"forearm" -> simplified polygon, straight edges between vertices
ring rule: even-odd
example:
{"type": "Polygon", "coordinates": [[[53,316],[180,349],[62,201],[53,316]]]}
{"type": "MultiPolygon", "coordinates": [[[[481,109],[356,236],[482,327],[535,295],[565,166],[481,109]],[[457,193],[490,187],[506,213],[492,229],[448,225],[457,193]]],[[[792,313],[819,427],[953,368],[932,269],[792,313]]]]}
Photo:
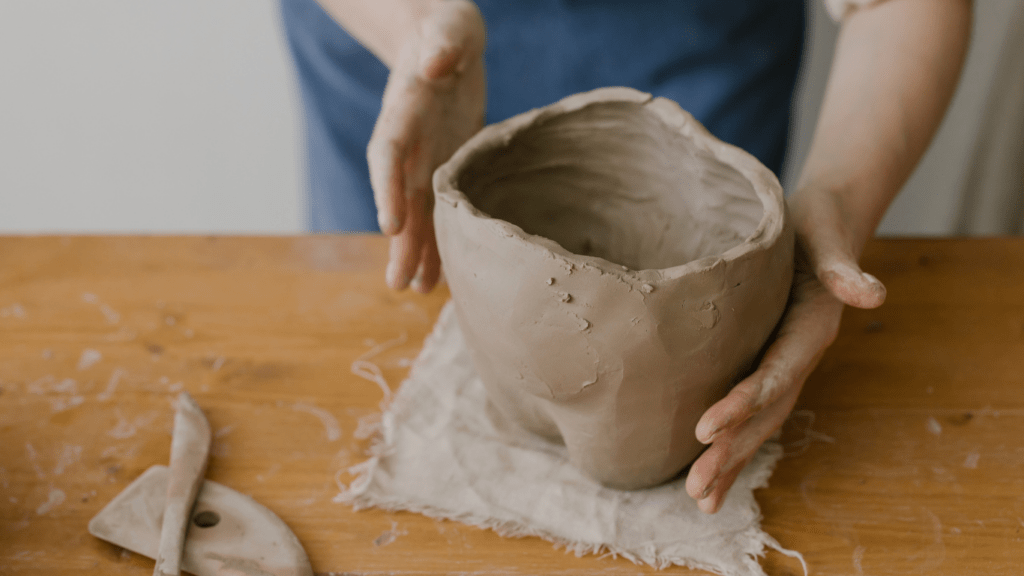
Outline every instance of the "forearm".
{"type": "Polygon", "coordinates": [[[838,40],[835,57],[812,144],[792,201],[798,226],[803,207],[823,201],[814,195],[830,194],[837,222],[846,232],[847,246],[841,248],[856,260],[890,204],[922,156],[939,125],[955,89],[966,52],[970,33],[971,11],[970,0],[893,0],[855,11],[845,19],[838,40]]]}
{"type": "Polygon", "coordinates": [[[390,68],[394,65],[401,47],[410,36],[414,34],[421,19],[430,11],[431,7],[444,0],[317,0],[327,13],[352,36],[375,55],[390,68]]]}

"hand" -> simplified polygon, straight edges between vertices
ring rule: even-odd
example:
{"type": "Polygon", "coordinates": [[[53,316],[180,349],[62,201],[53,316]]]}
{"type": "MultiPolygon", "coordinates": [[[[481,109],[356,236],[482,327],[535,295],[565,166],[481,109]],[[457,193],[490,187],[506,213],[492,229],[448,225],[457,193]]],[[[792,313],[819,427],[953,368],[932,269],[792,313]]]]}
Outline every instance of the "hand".
{"type": "Polygon", "coordinates": [[[732,389],[727,396],[707,410],[696,427],[697,440],[712,445],[692,465],[686,481],[686,490],[705,514],[717,512],[733,482],[764,441],[779,429],[792,410],[805,381],[837,334],[844,304],[865,308],[879,307],[885,299],[885,288],[876,278],[861,271],[856,262],[854,233],[845,223],[841,197],[821,190],[803,190],[792,198],[790,209],[796,232],[796,266],[790,300],[777,334],[756,370],[732,389]]]}
{"type": "Polygon", "coordinates": [[[483,126],[485,98],[483,54],[485,39],[484,22],[475,4],[467,0],[447,0],[438,3],[421,19],[416,34],[404,44],[387,82],[379,115],[367,151],[371,179],[381,230],[391,238],[386,281],[391,288],[401,290],[410,285],[419,292],[428,293],[439,279],[440,265],[432,219],[433,196],[431,178],[435,169],[452,155],[456,149],[483,126]]]}

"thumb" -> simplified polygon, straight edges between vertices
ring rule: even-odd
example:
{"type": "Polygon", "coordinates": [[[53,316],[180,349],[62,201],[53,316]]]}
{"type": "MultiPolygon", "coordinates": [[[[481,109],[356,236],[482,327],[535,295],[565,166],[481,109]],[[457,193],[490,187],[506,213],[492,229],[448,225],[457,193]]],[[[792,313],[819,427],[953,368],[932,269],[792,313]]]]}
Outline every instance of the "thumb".
{"type": "Polygon", "coordinates": [[[862,271],[854,259],[834,256],[815,266],[815,272],[819,280],[829,291],[835,297],[846,305],[867,309],[879,307],[884,301],[886,297],[886,288],[877,278],[872,275],[862,271]]]}
{"type": "Polygon", "coordinates": [[[862,244],[850,228],[849,217],[844,217],[849,211],[838,196],[813,187],[799,190],[790,204],[795,226],[798,267],[813,273],[824,287],[837,299],[844,304],[859,308],[876,308],[884,302],[886,295],[886,288],[876,277],[862,271],[855,255],[860,252],[854,247],[862,244]]]}

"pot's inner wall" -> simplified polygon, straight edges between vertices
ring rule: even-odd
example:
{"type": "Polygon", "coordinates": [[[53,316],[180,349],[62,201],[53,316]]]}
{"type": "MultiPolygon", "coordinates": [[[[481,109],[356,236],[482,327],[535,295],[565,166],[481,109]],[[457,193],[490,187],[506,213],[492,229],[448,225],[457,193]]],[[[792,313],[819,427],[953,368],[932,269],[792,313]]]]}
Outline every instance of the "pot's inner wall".
{"type": "Polygon", "coordinates": [[[548,116],[515,135],[506,146],[479,154],[468,163],[457,184],[475,206],[490,216],[516,224],[528,233],[552,239],[570,252],[598,257],[635,269],[667,268],[721,253],[743,242],[759,225],[764,209],[750,182],[733,168],[694,146],[688,139],[670,128],[641,104],[625,102],[596,103],[573,112],[548,116]]]}

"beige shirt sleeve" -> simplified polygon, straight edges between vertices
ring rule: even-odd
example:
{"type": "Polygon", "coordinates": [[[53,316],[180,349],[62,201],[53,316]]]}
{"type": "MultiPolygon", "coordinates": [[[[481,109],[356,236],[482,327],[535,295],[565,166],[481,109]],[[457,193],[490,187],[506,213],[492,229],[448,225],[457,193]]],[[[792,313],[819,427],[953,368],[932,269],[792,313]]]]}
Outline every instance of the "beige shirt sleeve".
{"type": "Polygon", "coordinates": [[[832,18],[836,21],[840,21],[856,9],[878,3],[885,0],[824,0],[825,7],[832,18]]]}

